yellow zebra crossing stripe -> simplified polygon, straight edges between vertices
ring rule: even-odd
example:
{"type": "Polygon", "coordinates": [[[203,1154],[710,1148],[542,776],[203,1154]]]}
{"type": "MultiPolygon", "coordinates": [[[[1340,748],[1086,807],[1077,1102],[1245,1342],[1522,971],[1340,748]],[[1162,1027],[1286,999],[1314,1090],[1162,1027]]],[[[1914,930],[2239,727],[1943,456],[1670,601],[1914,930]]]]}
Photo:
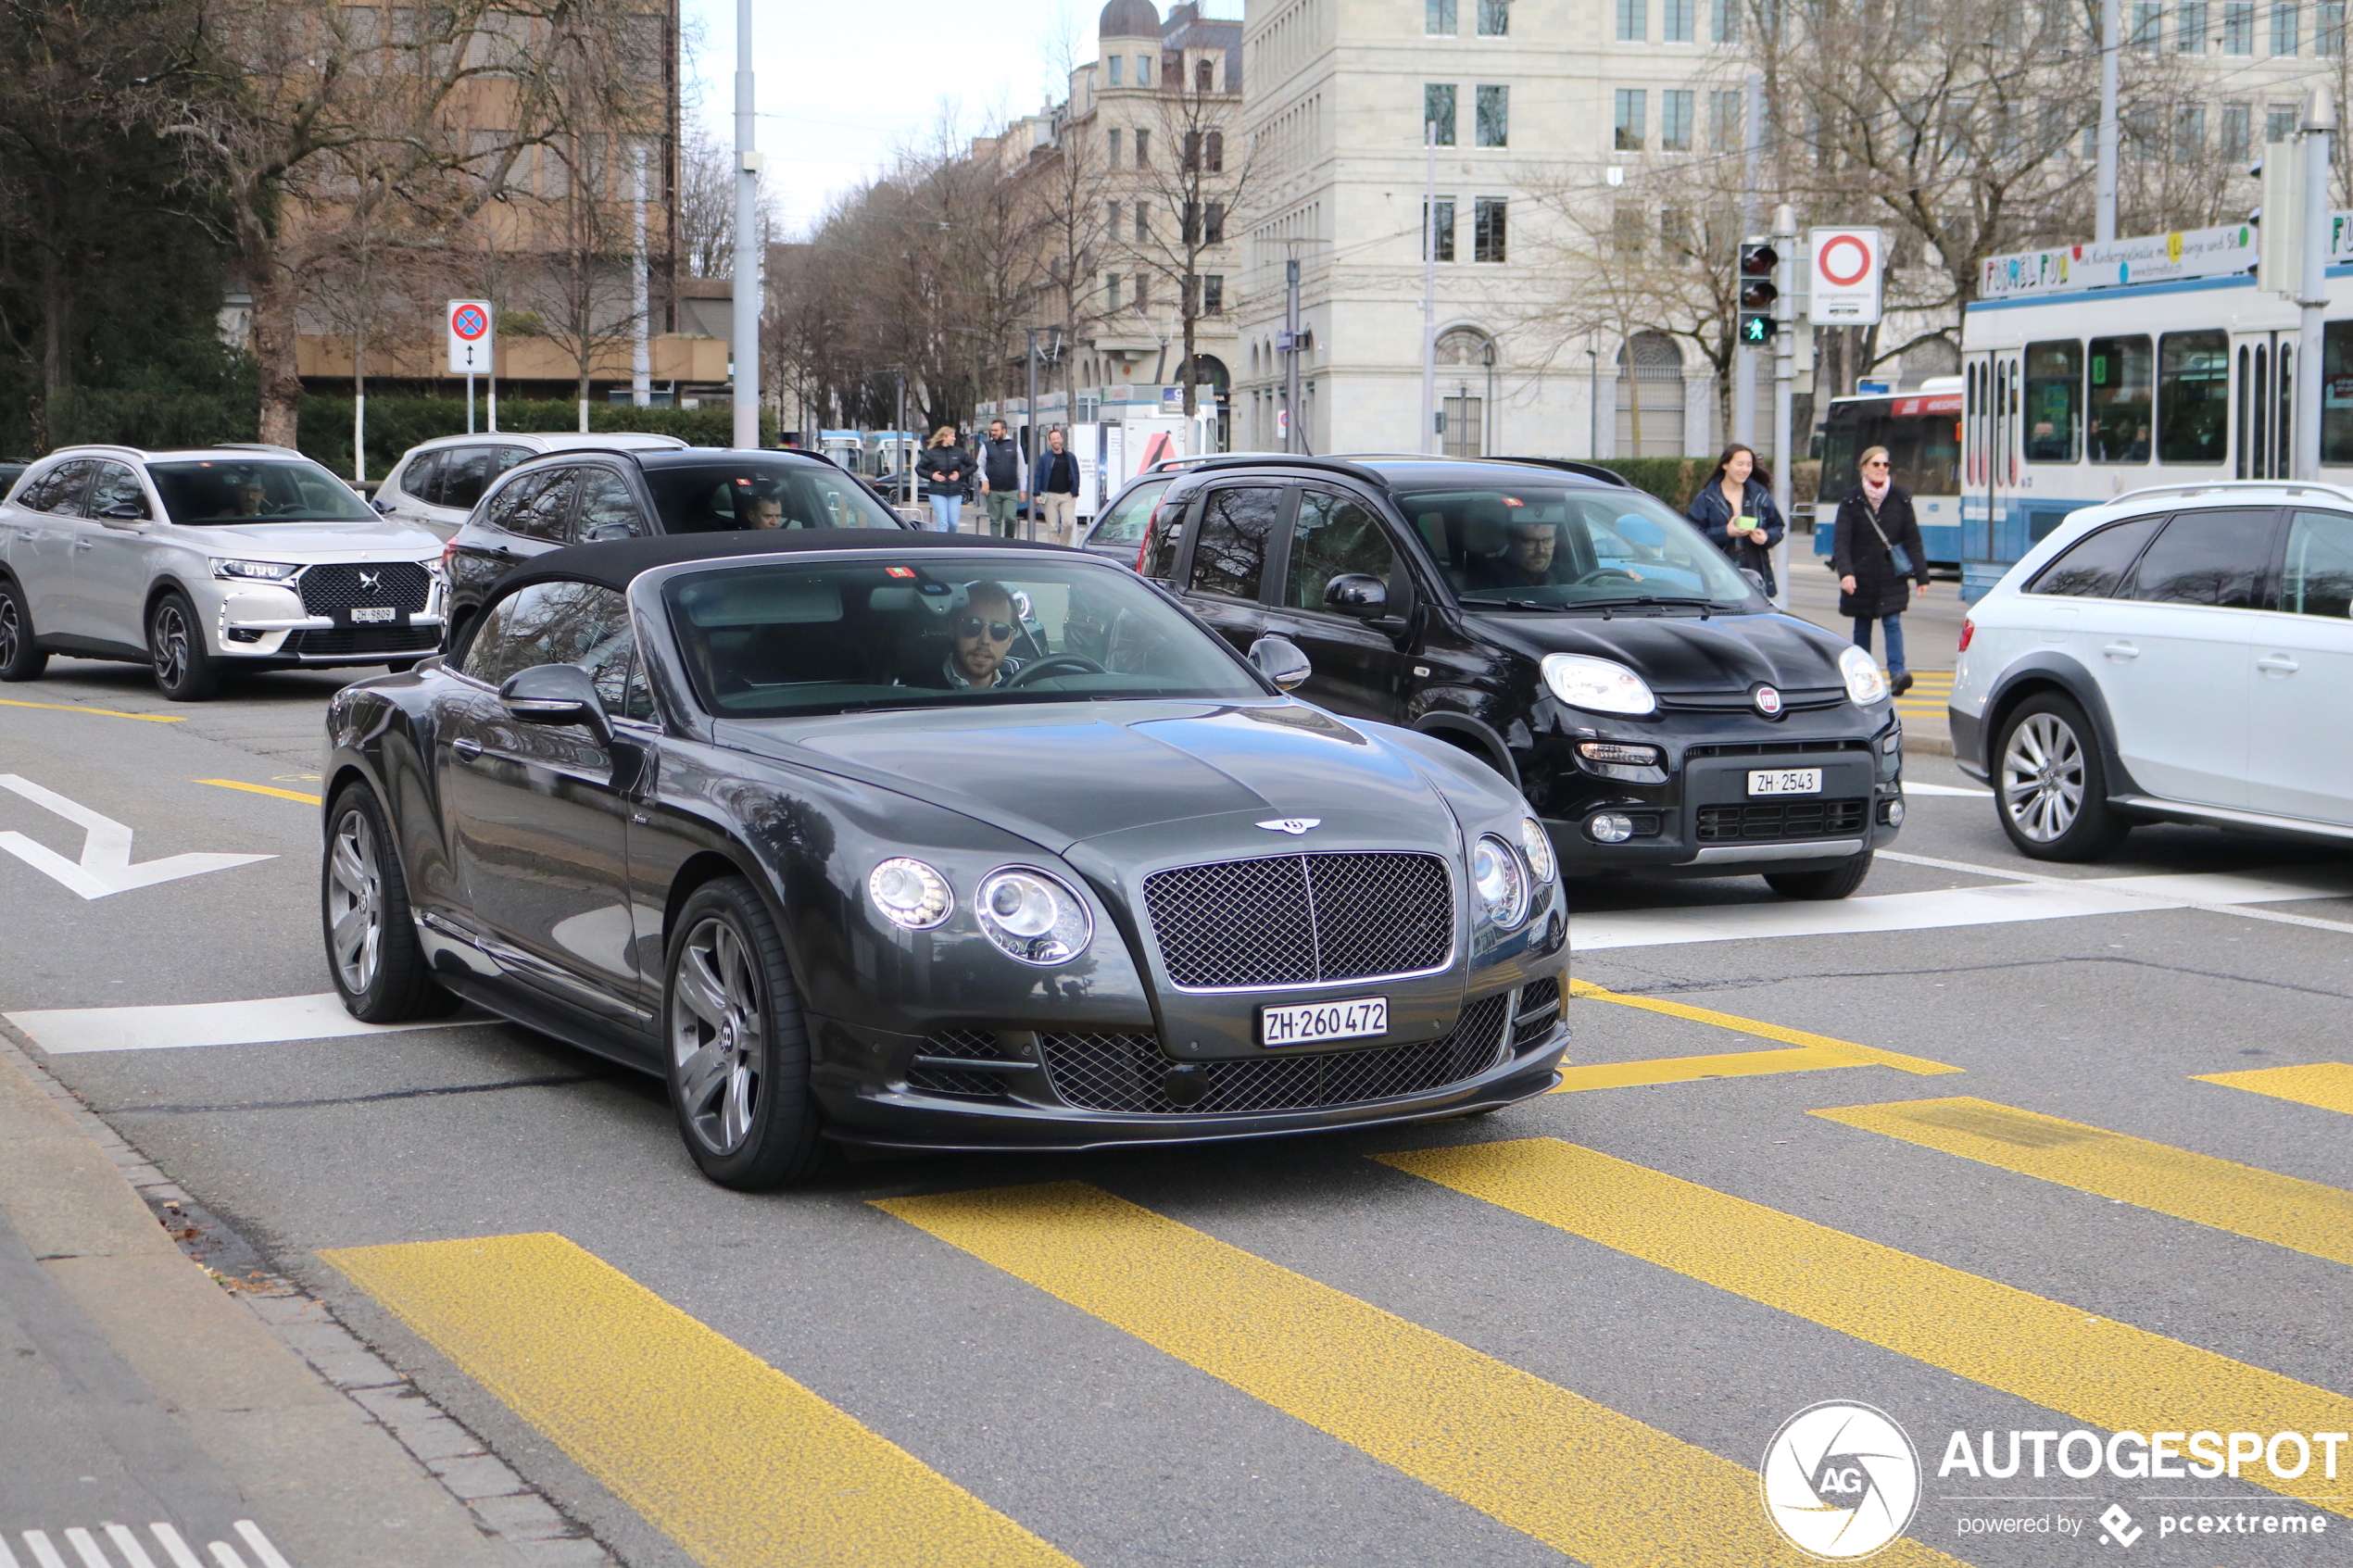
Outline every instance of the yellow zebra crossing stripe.
{"type": "MultiPolygon", "coordinates": [[[[1642,1260],[2108,1430],[2353,1431],[2353,1399],[1703,1186],[1556,1139],[1539,1138],[1378,1156],[1387,1164],[1642,1260]]],[[[2299,1478],[2280,1479],[2260,1464],[2241,1471],[2241,1479],[2352,1517],[2353,1489],[2314,1462],[2299,1478]]]]}
{"type": "Polygon", "coordinates": [[[2233,1087],[2341,1113],[2353,1114],[2353,1064],[2326,1062],[2264,1069],[2196,1076],[2195,1081],[2233,1087]]]}
{"type": "Polygon", "coordinates": [[[1969,1097],[1814,1110],[1816,1116],[2341,1263],[2353,1264],[2353,1192],[1969,1097]]]}
{"type": "Polygon", "coordinates": [[[1568,984],[1571,999],[1597,1000],[1713,1025],[1766,1039],[1778,1040],[1795,1048],[1741,1052],[1565,1068],[1555,1093],[1879,1064],[1919,1075],[1950,1073],[1964,1070],[1924,1059],[1678,1002],[1611,991],[1588,982],[1573,980],[1568,984]]]}
{"type": "Polygon", "coordinates": [[[1072,1560],[811,1391],[560,1236],[542,1234],[335,1249],[320,1254],[671,1537],[704,1568],[773,1568],[779,1563],[868,1568],[1076,1568],[1072,1560]]]}
{"type": "MultiPolygon", "coordinates": [[[[1083,1183],[1056,1184],[878,1201],[875,1206],[1594,1568],[1796,1568],[1812,1561],[1784,1543],[1765,1517],[1754,1472],[1339,1291],[1083,1183]]],[[[1910,1540],[1898,1540],[1877,1562],[1896,1564],[1951,1563],[1954,1560],[1910,1540]]]]}

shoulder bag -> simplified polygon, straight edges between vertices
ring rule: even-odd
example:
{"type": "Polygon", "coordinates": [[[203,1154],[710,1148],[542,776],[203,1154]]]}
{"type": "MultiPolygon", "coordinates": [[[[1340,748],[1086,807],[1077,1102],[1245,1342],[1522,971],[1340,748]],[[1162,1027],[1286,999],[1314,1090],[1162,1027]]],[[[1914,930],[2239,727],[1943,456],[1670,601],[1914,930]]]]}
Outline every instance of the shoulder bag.
{"type": "Polygon", "coordinates": [[[1909,577],[1915,574],[1915,568],[1907,551],[1902,545],[1890,543],[1880,525],[1877,512],[1866,496],[1862,503],[1866,517],[1873,532],[1889,554],[1898,578],[1909,577]]]}

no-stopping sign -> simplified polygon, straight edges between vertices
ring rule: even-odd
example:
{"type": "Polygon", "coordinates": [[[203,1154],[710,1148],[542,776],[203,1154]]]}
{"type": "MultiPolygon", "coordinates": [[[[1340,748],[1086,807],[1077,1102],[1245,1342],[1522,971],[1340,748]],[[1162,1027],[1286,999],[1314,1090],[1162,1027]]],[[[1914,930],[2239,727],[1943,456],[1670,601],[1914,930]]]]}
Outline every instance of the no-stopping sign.
{"type": "Polygon", "coordinates": [[[491,374],[494,315],[490,301],[455,300],[448,302],[447,317],[448,360],[448,370],[454,374],[491,374]]]}
{"type": "Polygon", "coordinates": [[[1824,325],[1866,325],[1881,320],[1882,239],[1878,228],[1814,228],[1809,234],[1810,275],[1806,315],[1813,323],[1824,325]]]}

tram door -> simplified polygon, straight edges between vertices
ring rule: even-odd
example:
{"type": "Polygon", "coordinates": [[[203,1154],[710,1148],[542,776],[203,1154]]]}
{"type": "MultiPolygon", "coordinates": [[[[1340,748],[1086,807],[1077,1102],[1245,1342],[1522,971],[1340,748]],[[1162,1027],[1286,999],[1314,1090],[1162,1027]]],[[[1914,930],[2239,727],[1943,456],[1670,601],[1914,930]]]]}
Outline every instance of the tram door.
{"type": "Polygon", "coordinates": [[[2004,350],[1974,359],[1965,369],[1962,546],[1964,598],[1974,599],[1989,589],[2023,550],[2023,522],[2012,525],[2010,499],[2020,486],[2021,358],[2017,350],[2004,350]]]}
{"type": "Polygon", "coordinates": [[[2296,343],[2295,332],[2256,332],[2234,334],[2233,356],[2233,404],[2232,425],[2236,479],[2283,479],[2291,477],[2294,369],[2296,343]]]}

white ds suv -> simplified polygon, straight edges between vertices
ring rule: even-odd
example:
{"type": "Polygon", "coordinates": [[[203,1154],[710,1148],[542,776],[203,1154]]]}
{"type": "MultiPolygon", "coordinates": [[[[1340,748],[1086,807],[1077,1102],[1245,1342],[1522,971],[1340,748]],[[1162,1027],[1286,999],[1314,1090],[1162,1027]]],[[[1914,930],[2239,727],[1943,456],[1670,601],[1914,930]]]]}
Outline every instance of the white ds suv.
{"type": "Polygon", "coordinates": [[[331,471],[288,448],[247,445],[160,453],[108,445],[64,447],[31,465],[0,503],[0,682],[38,679],[52,653],[149,664],[165,696],[182,702],[209,697],[229,670],[351,665],[404,667],[438,647],[443,621],[438,536],[416,524],[381,516],[331,471]]]}
{"type": "Polygon", "coordinates": [[[2221,482],[2138,491],[2073,513],[2005,575],[1964,621],[1949,712],[1957,762],[1994,787],[2001,824],[2020,851],[2041,859],[2086,860],[2108,854],[2135,822],[2192,822],[2341,841],[2353,840],[2353,488],[2311,483],[2221,482]]]}

